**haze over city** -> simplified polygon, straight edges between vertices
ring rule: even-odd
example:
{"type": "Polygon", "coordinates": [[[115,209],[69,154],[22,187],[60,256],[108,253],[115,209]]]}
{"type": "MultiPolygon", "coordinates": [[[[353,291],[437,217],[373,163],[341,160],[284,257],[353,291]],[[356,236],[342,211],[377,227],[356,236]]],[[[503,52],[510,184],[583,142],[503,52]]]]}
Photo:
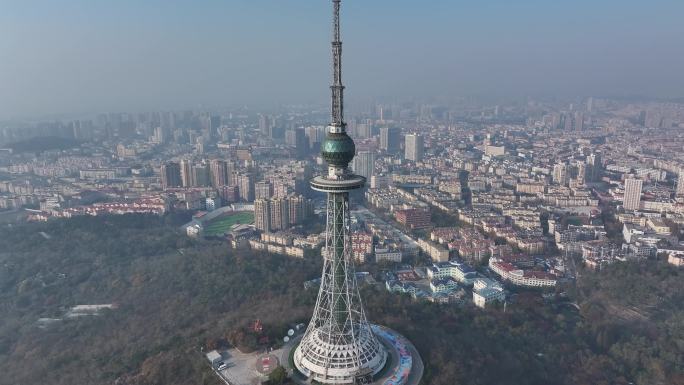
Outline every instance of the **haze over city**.
{"type": "MultiPolygon", "coordinates": [[[[230,105],[268,105],[326,102],[329,67],[327,62],[329,29],[322,15],[329,14],[327,1],[101,1],[4,1],[0,3],[0,118],[31,117],[59,114],[86,114],[110,111],[136,111],[230,105]]],[[[345,73],[351,104],[376,98],[403,100],[419,98],[445,99],[474,96],[499,100],[530,97],[643,96],[658,98],[681,98],[684,87],[684,55],[680,40],[684,32],[684,2],[675,0],[635,1],[444,1],[377,0],[373,1],[349,1],[342,15],[350,20],[345,26],[345,73]]]]}
{"type": "Polygon", "coordinates": [[[115,385],[684,385],[684,75],[683,1],[579,1],[233,0],[197,1],[122,0],[0,1],[0,384],[115,385]]]}

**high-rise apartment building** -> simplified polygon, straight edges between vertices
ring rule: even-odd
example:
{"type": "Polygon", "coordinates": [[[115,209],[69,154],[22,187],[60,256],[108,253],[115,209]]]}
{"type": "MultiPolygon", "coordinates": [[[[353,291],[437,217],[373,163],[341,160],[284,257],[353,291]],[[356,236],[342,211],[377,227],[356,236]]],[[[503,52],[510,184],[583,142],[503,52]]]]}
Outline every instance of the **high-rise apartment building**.
{"type": "Polygon", "coordinates": [[[169,137],[168,132],[168,130],[164,127],[155,127],[152,142],[158,144],[162,144],[167,142],[169,137]]]}
{"type": "Polygon", "coordinates": [[[230,186],[222,186],[218,188],[219,195],[224,203],[233,203],[239,201],[239,190],[238,186],[232,185],[230,186]]]}
{"type": "Polygon", "coordinates": [[[274,198],[269,201],[270,209],[270,220],[271,230],[275,231],[284,230],[288,228],[290,224],[288,198],[274,198]]]}
{"type": "Polygon", "coordinates": [[[422,160],[424,152],[424,141],[422,136],[418,134],[410,134],[405,136],[405,158],[412,161],[417,162],[422,160]]]}
{"type": "Polygon", "coordinates": [[[161,166],[161,175],[162,185],[164,189],[172,187],[182,187],[181,173],[181,169],[179,163],[175,162],[167,162],[161,166]]]}
{"type": "Polygon", "coordinates": [[[182,159],[180,162],[180,168],[182,184],[183,187],[192,187],[196,185],[194,180],[194,176],[192,166],[192,162],[188,159],[182,159]]]}
{"type": "Polygon", "coordinates": [[[210,161],[211,175],[211,182],[212,186],[216,188],[230,184],[229,179],[229,170],[228,163],[224,160],[218,159],[214,159],[210,161]]]}
{"type": "Polygon", "coordinates": [[[308,153],[309,145],[309,141],[306,136],[305,130],[300,128],[295,129],[291,129],[286,131],[285,136],[286,144],[295,148],[296,156],[301,159],[308,153]]]}
{"type": "Polygon", "coordinates": [[[320,144],[325,138],[325,134],[326,134],[324,126],[310,126],[305,129],[306,138],[307,136],[309,143],[309,149],[319,148],[320,144]]]}
{"type": "Polygon", "coordinates": [[[680,168],[679,171],[678,175],[678,179],[676,191],[676,196],[679,197],[684,197],[684,168],[680,168]]]}
{"type": "Polygon", "coordinates": [[[292,189],[289,184],[285,181],[281,180],[276,180],[273,184],[273,196],[276,197],[284,197],[288,195],[289,195],[292,189]]]}
{"type": "Polygon", "coordinates": [[[568,132],[572,130],[574,126],[573,117],[571,114],[572,113],[567,113],[562,116],[564,116],[563,121],[563,129],[568,132]]]}
{"type": "Polygon", "coordinates": [[[290,225],[298,225],[303,223],[313,215],[313,204],[311,200],[306,198],[301,195],[297,194],[295,195],[291,195],[288,197],[289,213],[289,219],[290,225]]]}
{"type": "Polygon", "coordinates": [[[584,114],[580,112],[576,112],[574,118],[574,128],[576,131],[580,131],[584,130],[584,114]]]}
{"type": "Polygon", "coordinates": [[[643,181],[630,176],[625,181],[625,191],[623,201],[623,206],[625,210],[638,210],[640,206],[641,197],[643,181]]]}
{"type": "Polygon", "coordinates": [[[370,119],[365,121],[364,121],[357,124],[354,131],[356,137],[361,139],[370,137],[372,132],[372,124],[370,119]]]}
{"type": "Polygon", "coordinates": [[[589,174],[587,177],[590,181],[595,182],[600,180],[602,175],[602,168],[603,166],[601,153],[592,153],[587,157],[588,173],[589,174]]]}
{"type": "Polygon", "coordinates": [[[364,176],[365,178],[370,179],[374,172],[375,156],[373,152],[367,151],[359,151],[355,157],[352,162],[352,168],[354,172],[358,175],[364,176]]]}
{"type": "Polygon", "coordinates": [[[259,131],[260,131],[262,135],[267,136],[269,135],[271,125],[269,117],[265,115],[261,114],[259,114],[259,131]]]}
{"type": "Polygon", "coordinates": [[[252,202],[255,198],[255,193],[254,189],[255,183],[255,179],[254,175],[250,173],[240,174],[238,177],[239,194],[242,201],[252,202]]]}
{"type": "Polygon", "coordinates": [[[268,181],[261,181],[255,184],[255,199],[268,199],[272,197],[273,195],[273,185],[268,181]]]}
{"type": "Polygon", "coordinates": [[[553,182],[563,186],[567,185],[568,179],[568,168],[567,164],[563,163],[558,163],[554,165],[553,176],[553,182]]]}
{"type": "Polygon", "coordinates": [[[193,170],[194,186],[203,187],[207,187],[211,185],[211,174],[209,166],[205,163],[200,163],[202,164],[197,164],[193,165],[192,170],[193,170]]]}
{"type": "Polygon", "coordinates": [[[255,227],[260,230],[266,232],[270,232],[271,230],[270,220],[271,222],[270,204],[269,200],[265,199],[259,199],[254,202],[255,218],[255,227]]]}
{"type": "Polygon", "coordinates": [[[285,230],[292,226],[301,224],[313,215],[313,204],[311,200],[297,194],[293,194],[286,197],[274,197],[269,199],[263,198],[255,200],[255,226],[262,231],[276,231],[285,230]]]}
{"type": "Polygon", "coordinates": [[[575,165],[576,171],[576,181],[578,185],[584,185],[586,181],[586,173],[587,169],[586,164],[584,161],[577,161],[575,165]]]}
{"type": "Polygon", "coordinates": [[[398,151],[400,146],[400,129],[395,127],[381,127],[380,130],[380,149],[386,152],[390,153],[394,153],[398,151]]]}

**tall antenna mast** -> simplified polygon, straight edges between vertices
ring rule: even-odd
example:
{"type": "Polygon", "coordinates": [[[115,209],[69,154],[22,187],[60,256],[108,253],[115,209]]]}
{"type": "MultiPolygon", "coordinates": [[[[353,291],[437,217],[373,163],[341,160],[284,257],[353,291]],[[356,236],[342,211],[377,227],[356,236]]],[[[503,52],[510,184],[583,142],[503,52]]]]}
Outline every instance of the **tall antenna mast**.
{"type": "Polygon", "coordinates": [[[345,132],[346,125],[343,116],[343,97],[344,87],[342,83],[342,43],[340,39],[340,4],[341,0],[333,0],[333,30],[332,53],[333,75],[333,81],[331,87],[332,98],[331,103],[331,125],[330,130],[334,133],[340,133],[345,132]]]}

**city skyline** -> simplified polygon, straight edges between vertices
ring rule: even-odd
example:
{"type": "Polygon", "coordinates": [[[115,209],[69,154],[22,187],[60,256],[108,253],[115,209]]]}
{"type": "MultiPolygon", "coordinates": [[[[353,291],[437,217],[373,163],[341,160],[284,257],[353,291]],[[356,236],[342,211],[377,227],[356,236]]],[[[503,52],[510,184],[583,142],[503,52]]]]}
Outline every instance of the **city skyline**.
{"type": "Polygon", "coordinates": [[[379,0],[259,1],[186,0],[21,2],[8,0],[0,4],[0,269],[0,372],[6,384],[105,385],[115,384],[346,385],[491,385],[550,384],[683,385],[684,255],[684,96],[681,0],[569,2],[491,0],[487,2],[379,0]]]}
{"type": "MultiPolygon", "coordinates": [[[[232,104],[276,105],[286,103],[317,103],[325,101],[327,89],[319,86],[329,75],[322,60],[326,26],[312,16],[325,12],[325,2],[261,2],[257,5],[246,1],[189,3],[181,0],[170,4],[157,2],[102,4],[73,0],[57,4],[8,2],[0,8],[0,50],[5,58],[0,65],[0,119],[57,114],[81,114],[108,111],[166,110],[232,104]]],[[[684,65],[684,57],[674,48],[682,32],[676,16],[684,10],[680,2],[661,0],[644,7],[637,2],[575,2],[571,4],[541,4],[528,0],[511,5],[500,1],[483,4],[438,1],[421,7],[405,1],[350,2],[348,9],[350,53],[347,75],[352,86],[348,91],[352,103],[382,97],[415,98],[474,96],[494,97],[557,96],[626,96],[639,95],[662,98],[682,97],[682,80],[677,71],[684,65]]]]}

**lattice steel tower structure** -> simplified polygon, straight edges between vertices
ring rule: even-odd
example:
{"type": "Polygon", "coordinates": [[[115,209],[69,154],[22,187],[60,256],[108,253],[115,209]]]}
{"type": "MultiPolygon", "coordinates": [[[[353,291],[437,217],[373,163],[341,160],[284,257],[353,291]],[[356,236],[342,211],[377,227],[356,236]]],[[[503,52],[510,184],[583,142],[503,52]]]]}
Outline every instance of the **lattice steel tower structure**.
{"type": "Polygon", "coordinates": [[[326,138],[322,145],[321,154],[328,164],[328,171],[326,175],[316,177],[311,180],[311,186],[315,190],[327,193],[327,209],[326,242],[324,252],[324,263],[320,288],[312,319],[294,354],[294,363],[298,370],[310,379],[327,384],[348,384],[369,382],[384,366],[388,358],[387,351],[374,334],[366,318],[358,289],[352,255],[350,227],[349,192],[364,187],[366,178],[350,173],[348,166],[355,154],[355,144],[346,132],[346,126],[343,116],[343,92],[341,63],[342,45],[340,38],[340,0],[333,0],[333,33],[332,50],[333,72],[331,111],[331,119],[326,138]]]}

